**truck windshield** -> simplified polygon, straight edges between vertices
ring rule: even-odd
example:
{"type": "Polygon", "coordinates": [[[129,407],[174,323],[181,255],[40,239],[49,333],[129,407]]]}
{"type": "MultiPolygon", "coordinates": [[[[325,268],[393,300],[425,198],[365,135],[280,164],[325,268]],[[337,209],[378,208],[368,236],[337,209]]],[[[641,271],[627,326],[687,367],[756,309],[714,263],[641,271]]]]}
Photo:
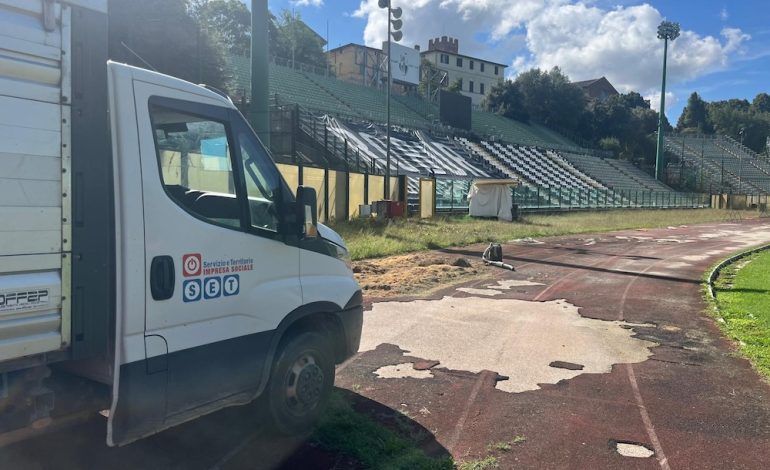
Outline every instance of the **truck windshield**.
{"type": "Polygon", "coordinates": [[[258,145],[253,135],[245,130],[237,133],[238,144],[240,148],[250,212],[252,226],[261,229],[269,230],[274,232],[278,230],[278,219],[275,204],[280,193],[280,178],[275,168],[269,160],[267,155],[258,145]]]}

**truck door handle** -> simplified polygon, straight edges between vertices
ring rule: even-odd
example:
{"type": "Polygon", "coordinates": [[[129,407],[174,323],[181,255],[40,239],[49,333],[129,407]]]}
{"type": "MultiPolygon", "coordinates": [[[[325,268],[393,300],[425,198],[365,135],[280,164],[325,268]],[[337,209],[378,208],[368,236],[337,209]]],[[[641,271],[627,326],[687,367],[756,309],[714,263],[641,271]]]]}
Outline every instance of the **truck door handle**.
{"type": "Polygon", "coordinates": [[[173,296],[175,285],[175,274],[173,258],[170,256],[165,255],[154,257],[151,264],[150,273],[150,283],[152,298],[155,300],[166,300],[173,296]]]}

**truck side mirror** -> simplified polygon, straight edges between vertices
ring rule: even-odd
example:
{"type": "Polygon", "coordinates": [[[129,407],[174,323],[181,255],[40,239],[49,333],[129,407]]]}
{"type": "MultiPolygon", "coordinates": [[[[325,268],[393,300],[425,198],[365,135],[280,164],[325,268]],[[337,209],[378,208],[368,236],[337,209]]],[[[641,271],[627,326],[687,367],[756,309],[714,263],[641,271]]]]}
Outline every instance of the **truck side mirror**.
{"type": "Polygon", "coordinates": [[[297,219],[300,223],[301,229],[301,235],[305,238],[314,238],[318,236],[317,225],[317,196],[314,188],[305,186],[299,186],[296,193],[297,207],[297,219]]]}

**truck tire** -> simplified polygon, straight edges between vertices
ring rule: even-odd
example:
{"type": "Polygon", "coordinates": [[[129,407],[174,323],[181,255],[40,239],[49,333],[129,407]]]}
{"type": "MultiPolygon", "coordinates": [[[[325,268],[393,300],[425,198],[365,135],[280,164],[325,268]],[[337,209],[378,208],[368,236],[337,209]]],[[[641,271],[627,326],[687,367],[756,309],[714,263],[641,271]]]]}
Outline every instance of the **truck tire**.
{"type": "Polygon", "coordinates": [[[327,338],[318,333],[309,332],[300,334],[288,340],[282,347],[272,368],[268,393],[268,406],[275,430],[282,434],[293,435],[305,434],[311,431],[327,404],[333,388],[335,371],[332,347],[327,338]]]}

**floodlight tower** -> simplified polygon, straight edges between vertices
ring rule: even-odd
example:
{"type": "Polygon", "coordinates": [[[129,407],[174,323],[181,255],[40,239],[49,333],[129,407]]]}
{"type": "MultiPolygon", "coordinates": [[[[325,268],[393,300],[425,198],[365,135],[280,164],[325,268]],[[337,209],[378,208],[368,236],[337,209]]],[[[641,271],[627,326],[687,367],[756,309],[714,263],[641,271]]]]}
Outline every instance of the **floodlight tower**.
{"type": "Polygon", "coordinates": [[[390,170],[391,148],[391,90],[392,86],[391,57],[391,40],[400,41],[403,36],[401,29],[403,22],[400,18],[403,12],[400,7],[393,8],[390,0],[378,0],[378,6],[383,9],[387,8],[388,12],[387,57],[388,62],[387,73],[387,92],[386,105],[387,109],[386,160],[386,171],[384,189],[384,199],[390,199],[390,170]]]}
{"type": "Polygon", "coordinates": [[[656,179],[661,179],[663,167],[664,147],[664,137],[663,130],[665,114],[665,97],[666,75],[667,54],[668,40],[673,41],[680,35],[680,25],[675,22],[664,21],[658,26],[657,33],[657,37],[664,40],[664,49],[662,78],[661,99],[659,113],[659,123],[658,128],[656,157],[655,174],[656,179]]]}

